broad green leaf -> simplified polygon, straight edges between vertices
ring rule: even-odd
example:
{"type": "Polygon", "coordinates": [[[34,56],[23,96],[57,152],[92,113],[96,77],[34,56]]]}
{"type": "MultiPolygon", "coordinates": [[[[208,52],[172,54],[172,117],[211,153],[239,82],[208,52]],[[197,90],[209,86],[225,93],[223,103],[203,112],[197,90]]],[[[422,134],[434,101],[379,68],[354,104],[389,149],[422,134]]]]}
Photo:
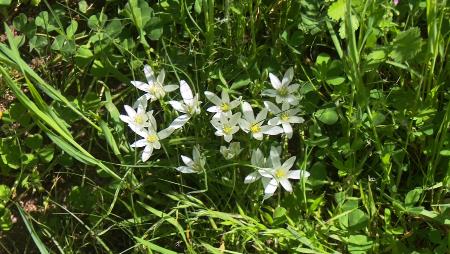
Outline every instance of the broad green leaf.
{"type": "Polygon", "coordinates": [[[88,5],[86,1],[84,0],[83,0],[79,2],[78,5],[79,11],[83,13],[86,13],[88,9],[88,5]]]}
{"type": "Polygon", "coordinates": [[[30,135],[25,138],[24,143],[26,146],[32,149],[36,149],[41,148],[43,143],[43,139],[42,135],[38,134],[33,134],[35,135],[30,135]]]}
{"type": "Polygon", "coordinates": [[[48,43],[48,39],[46,36],[42,35],[36,35],[32,37],[29,42],[30,51],[34,50],[32,49],[36,49],[38,50],[45,47],[48,43]]]}
{"type": "Polygon", "coordinates": [[[324,124],[331,125],[335,124],[338,120],[338,115],[335,109],[336,108],[327,108],[325,109],[321,109],[315,112],[314,115],[317,119],[324,123],[324,124]]]}
{"type": "Polygon", "coordinates": [[[57,27],[50,22],[49,15],[47,11],[43,11],[38,14],[39,15],[35,18],[35,22],[36,26],[44,28],[47,32],[51,32],[52,31],[57,30],[57,27]]]}
{"type": "Polygon", "coordinates": [[[76,32],[78,28],[78,22],[75,20],[71,20],[71,24],[66,28],[66,34],[68,39],[72,39],[76,32]]]}
{"type": "Polygon", "coordinates": [[[5,6],[9,6],[10,5],[12,0],[0,0],[0,6],[3,6],[1,5],[5,6]]]}
{"type": "Polygon", "coordinates": [[[0,202],[3,203],[7,203],[5,202],[9,201],[10,195],[11,195],[11,191],[9,187],[5,185],[1,184],[3,185],[0,185],[0,202]]]}
{"type": "Polygon", "coordinates": [[[198,14],[200,14],[202,10],[202,6],[203,0],[195,0],[194,7],[195,12],[198,14]]]}
{"type": "Polygon", "coordinates": [[[406,206],[410,207],[415,205],[419,200],[423,191],[423,189],[421,188],[416,188],[408,192],[405,198],[405,206],[406,206]]]}
{"type": "Polygon", "coordinates": [[[27,23],[27,17],[24,13],[20,13],[19,15],[14,18],[13,22],[13,26],[19,31],[23,32],[23,30],[25,27],[27,23]]]}
{"type": "Polygon", "coordinates": [[[339,0],[330,5],[330,6],[328,9],[327,13],[330,18],[336,21],[339,21],[340,19],[344,19],[345,15],[346,6],[345,1],[347,0],[339,0]]]}
{"type": "Polygon", "coordinates": [[[37,151],[38,155],[41,161],[45,163],[49,163],[53,160],[54,154],[54,148],[50,146],[48,146],[43,148],[42,148],[37,151]]]}
{"type": "Polygon", "coordinates": [[[399,62],[403,62],[409,60],[413,58],[421,51],[422,41],[419,28],[414,27],[399,33],[395,38],[392,44],[392,50],[389,55],[394,61],[399,62]]]}

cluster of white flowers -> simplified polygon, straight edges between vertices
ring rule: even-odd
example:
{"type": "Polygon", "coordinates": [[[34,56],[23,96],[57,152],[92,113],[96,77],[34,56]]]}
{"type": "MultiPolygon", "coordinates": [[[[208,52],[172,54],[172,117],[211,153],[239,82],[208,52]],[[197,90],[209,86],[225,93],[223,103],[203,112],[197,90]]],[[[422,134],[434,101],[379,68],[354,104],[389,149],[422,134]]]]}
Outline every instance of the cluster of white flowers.
{"type": "Polygon", "coordinates": [[[132,107],[128,105],[124,106],[127,115],[120,115],[120,119],[126,123],[135,133],[143,138],[131,144],[131,147],[144,147],[141,158],[144,163],[152,156],[153,150],[161,148],[160,140],[164,139],[171,135],[175,130],[182,127],[191,117],[191,116],[200,112],[200,103],[198,93],[194,96],[188,84],[183,80],[180,81],[180,85],[164,85],[165,71],[161,71],[156,79],[154,72],[150,66],[145,65],[144,72],[147,82],[135,81],[130,82],[137,88],[145,92],[143,96],[139,97],[132,107]],[[176,118],[167,128],[157,131],[157,124],[153,114],[153,110],[147,111],[148,101],[152,102],[163,99],[166,94],[175,90],[180,87],[180,92],[183,99],[183,102],[173,101],[168,101],[175,110],[185,114],[176,118]]]}
{"type": "MultiPolygon", "coordinates": [[[[204,92],[206,98],[214,105],[207,108],[207,112],[214,113],[210,122],[216,130],[214,135],[223,137],[226,142],[231,142],[235,134],[240,130],[249,134],[251,138],[262,141],[265,135],[277,135],[284,134],[289,140],[293,135],[293,129],[292,124],[298,124],[304,122],[303,118],[297,115],[301,112],[298,106],[299,102],[297,91],[300,85],[291,83],[293,79],[293,69],[289,67],[281,81],[271,72],[269,76],[273,89],[264,90],[261,95],[275,98],[275,103],[268,101],[264,101],[264,106],[256,115],[250,103],[243,101],[241,97],[231,100],[228,92],[223,88],[220,97],[209,91],[204,92]],[[240,112],[234,112],[240,107],[240,112]],[[270,119],[266,118],[271,115],[270,119]]],[[[165,71],[161,71],[156,79],[152,68],[146,65],[143,71],[148,82],[134,81],[130,82],[136,87],[146,93],[140,97],[132,107],[125,105],[125,110],[128,114],[119,116],[132,130],[142,138],[133,143],[130,147],[144,147],[141,158],[143,162],[147,161],[152,154],[153,150],[161,148],[160,140],[168,137],[177,129],[183,127],[195,114],[201,114],[199,93],[194,95],[186,81],[181,80],[179,85],[164,85],[165,71]],[[179,87],[182,101],[171,100],[167,102],[180,114],[167,128],[157,131],[157,124],[152,110],[147,110],[148,101],[153,102],[162,99],[168,93],[177,89],[179,87]]],[[[280,149],[271,146],[269,159],[264,158],[263,153],[258,149],[252,152],[251,163],[257,170],[245,178],[245,183],[251,183],[261,179],[264,187],[265,199],[273,195],[280,184],[288,192],[292,192],[292,186],[288,179],[298,179],[309,176],[308,172],[301,170],[290,170],[294,165],[296,157],[291,157],[282,164],[280,160],[280,149]]],[[[201,154],[198,146],[194,146],[191,158],[181,154],[181,159],[185,165],[176,168],[180,173],[204,173],[206,161],[201,154]]],[[[221,146],[220,151],[227,160],[236,158],[242,150],[239,142],[232,142],[229,147],[221,146]]]]}

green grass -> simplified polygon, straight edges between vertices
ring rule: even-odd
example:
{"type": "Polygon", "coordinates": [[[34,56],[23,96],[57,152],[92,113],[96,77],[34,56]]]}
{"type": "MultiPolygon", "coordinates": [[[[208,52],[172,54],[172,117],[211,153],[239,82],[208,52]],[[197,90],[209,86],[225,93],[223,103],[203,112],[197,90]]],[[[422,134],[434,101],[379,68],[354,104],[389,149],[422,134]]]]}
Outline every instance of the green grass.
{"type": "MultiPolygon", "coordinates": [[[[339,253],[446,253],[449,246],[450,117],[448,81],[450,77],[449,50],[450,21],[448,1],[402,1],[397,5],[388,0],[282,1],[181,0],[177,1],[106,1],[104,5],[95,2],[45,1],[18,4],[18,0],[0,7],[6,41],[0,44],[0,91],[9,90],[16,97],[1,117],[0,140],[0,250],[4,253],[339,253]],[[291,67],[295,70],[293,83],[301,84],[297,92],[303,123],[294,125],[293,139],[280,136],[267,136],[259,142],[240,130],[232,139],[239,142],[243,151],[231,160],[226,160],[218,150],[228,143],[216,136],[207,108],[213,106],[203,93],[227,91],[233,99],[241,97],[258,112],[264,108],[263,101],[272,99],[260,93],[271,87],[269,72],[280,77],[291,67]],[[139,138],[118,116],[125,114],[124,105],[131,105],[144,93],[130,84],[134,80],[145,80],[142,70],[146,63],[156,71],[166,70],[165,84],[177,84],[184,79],[200,97],[202,111],[161,143],[147,162],[141,162],[141,150],[129,146],[139,138]],[[267,157],[272,146],[281,146],[281,162],[296,155],[295,169],[304,169],[312,175],[306,179],[291,181],[294,190],[291,194],[279,187],[274,196],[265,201],[261,183],[244,184],[244,178],[256,169],[251,162],[252,152],[259,147],[267,157]],[[180,155],[191,156],[195,144],[207,161],[201,174],[182,174],[174,168],[184,165],[180,155]]],[[[168,126],[178,115],[167,102],[182,98],[177,90],[150,104],[160,130],[168,126]]]]}

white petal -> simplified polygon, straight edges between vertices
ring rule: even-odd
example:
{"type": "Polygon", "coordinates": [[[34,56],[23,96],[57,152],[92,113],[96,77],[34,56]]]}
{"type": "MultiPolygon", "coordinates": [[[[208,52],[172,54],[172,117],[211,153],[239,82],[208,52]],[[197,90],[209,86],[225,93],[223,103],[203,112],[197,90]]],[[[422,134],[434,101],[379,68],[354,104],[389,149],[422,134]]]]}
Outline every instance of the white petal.
{"type": "Polygon", "coordinates": [[[232,135],[224,135],[224,138],[226,142],[230,142],[232,139],[232,135]]]}
{"type": "Polygon", "coordinates": [[[284,132],[282,128],[277,126],[272,126],[266,125],[261,127],[261,132],[268,135],[278,135],[284,132]]]}
{"type": "Polygon", "coordinates": [[[283,163],[282,168],[288,170],[294,165],[296,158],[297,157],[293,156],[291,157],[283,163]]]}
{"type": "Polygon", "coordinates": [[[298,84],[292,84],[287,87],[289,93],[293,93],[298,92],[299,88],[300,85],[298,84]]]}
{"type": "Polygon", "coordinates": [[[235,114],[230,117],[229,124],[232,125],[236,125],[241,117],[241,113],[239,112],[235,114]]]}
{"type": "Polygon", "coordinates": [[[291,192],[292,192],[292,186],[288,179],[284,179],[280,180],[280,183],[286,191],[291,192]]]}
{"type": "Polygon", "coordinates": [[[243,119],[239,119],[238,123],[240,127],[244,132],[248,133],[250,129],[250,124],[247,120],[243,119]]]}
{"type": "Polygon", "coordinates": [[[281,111],[278,106],[277,106],[273,103],[269,101],[264,101],[264,104],[265,106],[269,111],[270,112],[274,114],[279,114],[281,111]]]}
{"type": "Polygon", "coordinates": [[[180,82],[180,92],[184,102],[189,105],[193,103],[192,102],[194,98],[191,88],[189,86],[186,81],[182,80],[180,82]]]}
{"type": "Polygon", "coordinates": [[[142,154],[142,161],[144,162],[148,160],[151,156],[153,151],[153,147],[149,146],[146,146],[142,154]]]}
{"type": "Polygon", "coordinates": [[[264,177],[267,178],[274,178],[274,177],[271,171],[273,169],[265,168],[263,169],[258,170],[259,174],[264,177]]]}
{"type": "Polygon", "coordinates": [[[207,91],[204,92],[204,93],[208,100],[210,101],[217,106],[220,106],[222,103],[221,99],[218,96],[211,92],[207,91]]]}
{"type": "Polygon", "coordinates": [[[141,90],[147,92],[148,90],[148,86],[150,86],[146,83],[139,81],[131,81],[131,84],[135,86],[137,88],[141,90]]]}
{"type": "Polygon", "coordinates": [[[159,141],[156,141],[152,143],[153,148],[156,149],[160,149],[161,147],[161,145],[159,141]]]}
{"type": "Polygon", "coordinates": [[[292,80],[294,75],[293,68],[291,67],[286,71],[281,83],[282,86],[288,85],[292,80]]]}
{"type": "Polygon", "coordinates": [[[278,151],[275,147],[272,146],[270,152],[270,159],[272,163],[273,168],[277,168],[281,166],[280,157],[280,155],[278,151]]]}
{"type": "Polygon", "coordinates": [[[292,137],[293,133],[292,126],[288,123],[282,123],[282,125],[283,129],[286,134],[287,137],[290,138],[292,137]]]}
{"type": "Polygon", "coordinates": [[[230,100],[229,96],[225,89],[222,89],[221,95],[222,99],[222,102],[229,103],[230,101],[230,100]]]}
{"type": "Polygon", "coordinates": [[[261,177],[259,173],[258,172],[254,172],[250,174],[245,177],[244,182],[246,184],[252,183],[256,181],[261,177]]]}
{"type": "Polygon", "coordinates": [[[128,116],[131,116],[129,117],[134,118],[135,114],[136,116],[136,111],[131,107],[127,105],[124,105],[125,111],[127,112],[128,116]]]}
{"type": "Polygon", "coordinates": [[[269,77],[273,88],[278,89],[281,87],[281,83],[280,81],[274,74],[270,73],[269,72],[269,77]]]}
{"type": "Polygon", "coordinates": [[[161,85],[163,85],[165,77],[165,71],[166,70],[162,69],[159,74],[157,78],[157,82],[161,85]]]}
{"type": "Polygon", "coordinates": [[[242,110],[244,117],[247,121],[252,122],[255,120],[254,115],[254,114],[253,110],[251,106],[248,102],[244,101],[242,104],[242,110]]]}
{"type": "Polygon", "coordinates": [[[293,171],[289,171],[287,178],[294,179],[299,179],[303,177],[308,178],[310,175],[310,173],[304,170],[291,170],[293,171]]]}
{"type": "Polygon", "coordinates": [[[290,123],[303,123],[304,121],[305,120],[301,117],[295,116],[291,116],[289,120],[290,123]]]}
{"type": "Polygon", "coordinates": [[[275,97],[277,95],[277,91],[273,89],[267,89],[263,91],[262,91],[261,95],[264,96],[275,97]]]}
{"type": "Polygon", "coordinates": [[[219,107],[217,106],[212,106],[208,108],[207,111],[212,113],[216,113],[221,111],[219,107]]]}
{"type": "Polygon", "coordinates": [[[280,123],[280,119],[279,117],[275,117],[271,119],[268,121],[269,126],[270,125],[271,125],[275,126],[280,124],[281,122],[280,123]]]}
{"type": "Polygon", "coordinates": [[[252,165],[257,166],[262,166],[262,165],[264,162],[264,156],[262,152],[258,147],[257,149],[252,152],[251,163],[252,165]]]}
{"type": "Polygon", "coordinates": [[[268,111],[266,110],[268,109],[263,108],[257,115],[255,120],[256,122],[261,123],[266,119],[268,111]]]}
{"type": "Polygon", "coordinates": [[[240,103],[240,100],[235,100],[231,102],[230,101],[229,106],[230,110],[235,108],[240,105],[241,101],[240,103]]]}
{"type": "Polygon", "coordinates": [[[119,118],[124,122],[130,124],[132,121],[129,116],[125,115],[120,115],[119,118]]]}
{"type": "Polygon", "coordinates": [[[176,170],[182,173],[197,173],[193,168],[185,166],[180,166],[176,168],[176,170]]]}
{"type": "Polygon", "coordinates": [[[151,111],[147,113],[147,116],[149,120],[149,122],[152,128],[156,130],[157,129],[157,125],[156,120],[153,115],[153,111],[151,111]]]}
{"type": "Polygon", "coordinates": [[[234,134],[239,131],[239,127],[237,126],[233,126],[231,132],[231,134],[234,134]]]}
{"type": "Polygon", "coordinates": [[[278,184],[276,180],[275,179],[271,179],[267,184],[264,191],[266,195],[268,195],[273,194],[276,190],[278,186],[278,184]]]}
{"type": "Polygon", "coordinates": [[[147,80],[149,84],[153,84],[155,81],[154,71],[152,69],[149,65],[145,65],[144,68],[144,73],[147,80]]]}
{"type": "Polygon", "coordinates": [[[177,111],[183,113],[187,113],[185,109],[185,108],[181,102],[177,101],[169,101],[169,104],[177,111]]]}
{"type": "Polygon", "coordinates": [[[146,139],[143,139],[139,140],[130,145],[132,147],[142,147],[147,146],[147,141],[146,139]]]}
{"type": "Polygon", "coordinates": [[[163,90],[166,92],[171,92],[176,90],[176,88],[177,90],[179,86],[177,85],[167,85],[163,87],[163,90]]]}
{"type": "Polygon", "coordinates": [[[186,156],[182,155],[181,154],[181,158],[183,162],[186,166],[191,167],[194,165],[194,161],[190,158],[186,156]]]}
{"type": "Polygon", "coordinates": [[[257,139],[258,140],[262,140],[263,138],[263,134],[260,132],[256,132],[258,133],[252,133],[253,138],[257,139]]]}
{"type": "MultiPolygon", "coordinates": [[[[172,134],[175,129],[170,126],[169,127],[158,132],[158,136],[159,140],[165,139],[166,138],[172,134]]],[[[157,149],[159,149],[158,147],[157,149]]]]}

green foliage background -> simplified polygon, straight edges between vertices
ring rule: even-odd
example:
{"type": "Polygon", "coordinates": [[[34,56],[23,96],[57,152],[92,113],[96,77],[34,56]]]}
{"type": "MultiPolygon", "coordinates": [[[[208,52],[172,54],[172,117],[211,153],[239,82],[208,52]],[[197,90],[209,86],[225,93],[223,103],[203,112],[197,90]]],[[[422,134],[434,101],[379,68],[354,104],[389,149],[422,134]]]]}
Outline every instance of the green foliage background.
{"type": "MultiPolygon", "coordinates": [[[[450,243],[449,177],[450,173],[449,98],[450,63],[449,57],[450,11],[447,1],[427,0],[402,1],[397,5],[387,0],[344,0],[330,1],[296,0],[281,1],[253,0],[68,1],[0,1],[1,20],[0,55],[1,128],[0,133],[0,247],[4,253],[172,253],[177,252],[198,253],[447,253],[450,243]],[[234,96],[242,96],[255,105],[262,105],[261,91],[269,87],[268,72],[281,76],[290,66],[295,68],[295,81],[299,82],[304,124],[296,129],[293,140],[266,140],[262,148],[268,150],[271,143],[282,144],[286,153],[282,156],[297,155],[297,166],[312,173],[308,181],[296,183],[293,194],[283,193],[263,203],[260,185],[243,185],[243,178],[252,171],[248,164],[252,142],[235,161],[225,161],[218,151],[222,141],[215,137],[207,115],[203,114],[169,138],[147,164],[137,164],[140,155],[128,146],[134,138],[119,118],[123,103],[130,105],[139,95],[130,80],[143,80],[142,69],[144,63],[159,71],[164,68],[171,83],[184,79],[202,96],[206,90],[217,93],[224,89],[234,96]],[[190,154],[193,144],[199,144],[208,161],[206,175],[181,175],[175,170],[181,154],[190,154]]],[[[164,126],[176,117],[164,102],[155,108],[160,113],[158,121],[164,126]]],[[[251,142],[242,134],[241,144],[251,142]]]]}

